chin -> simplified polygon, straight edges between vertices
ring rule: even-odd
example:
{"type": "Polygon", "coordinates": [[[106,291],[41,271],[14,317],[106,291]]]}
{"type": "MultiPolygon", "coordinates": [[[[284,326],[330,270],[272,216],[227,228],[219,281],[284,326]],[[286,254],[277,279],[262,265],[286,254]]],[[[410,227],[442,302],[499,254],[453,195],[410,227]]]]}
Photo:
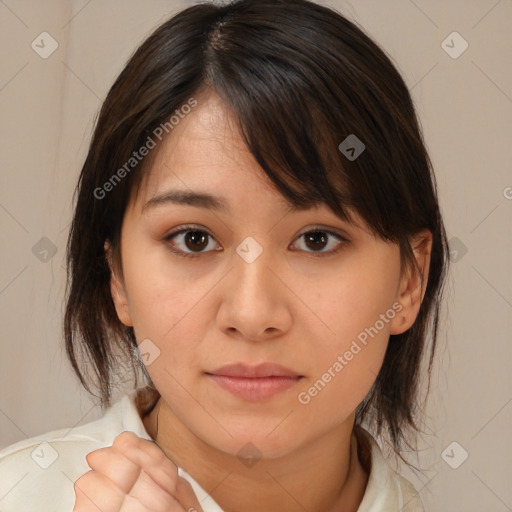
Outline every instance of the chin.
{"type": "Polygon", "coordinates": [[[243,463],[249,462],[248,467],[252,460],[258,460],[262,458],[269,459],[277,459],[285,456],[294,451],[298,446],[288,440],[276,440],[270,441],[262,435],[258,437],[254,436],[252,437],[244,436],[236,437],[224,446],[219,446],[219,449],[230,455],[235,456],[243,463]]]}
{"type": "Polygon", "coordinates": [[[212,437],[212,433],[217,433],[212,428],[196,433],[206,443],[223,452],[241,459],[250,458],[258,459],[262,457],[272,459],[283,457],[300,447],[306,440],[302,431],[300,440],[295,434],[278,422],[266,420],[258,422],[252,419],[235,423],[225,422],[221,423],[230,435],[225,435],[212,437]]]}

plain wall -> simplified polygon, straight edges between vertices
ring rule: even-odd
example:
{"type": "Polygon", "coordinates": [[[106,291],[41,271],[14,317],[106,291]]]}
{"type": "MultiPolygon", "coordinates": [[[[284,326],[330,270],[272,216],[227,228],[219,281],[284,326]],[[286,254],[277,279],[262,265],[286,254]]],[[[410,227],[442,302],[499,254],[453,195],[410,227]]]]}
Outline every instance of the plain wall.
{"type": "MultiPolygon", "coordinates": [[[[415,460],[422,474],[399,468],[419,490],[427,512],[504,512],[512,509],[510,478],[512,415],[511,349],[512,327],[512,167],[512,0],[433,0],[337,1],[325,2],[356,22],[390,54],[412,92],[437,177],[440,201],[448,232],[453,259],[440,334],[440,342],[420,450],[415,460]],[[452,59],[441,43],[455,30],[470,44],[462,55],[452,59]],[[470,454],[466,461],[455,470],[440,455],[454,441],[470,454]]],[[[191,2],[164,0],[63,1],[12,0],[0,3],[0,115],[0,231],[3,237],[0,258],[0,308],[2,332],[0,364],[0,449],[17,441],[55,429],[87,423],[102,415],[102,411],[81,387],[65,357],[62,336],[65,246],[72,213],[72,194],[85,156],[95,116],[111,84],[137,46],[158,24],[191,2]],[[52,55],[44,60],[30,46],[41,32],[48,32],[60,45],[52,55]],[[57,252],[45,263],[43,251],[54,248],[57,252]]],[[[451,44],[456,52],[462,42],[456,39],[451,44]]],[[[461,449],[456,446],[452,457],[460,457],[461,449]]]]}

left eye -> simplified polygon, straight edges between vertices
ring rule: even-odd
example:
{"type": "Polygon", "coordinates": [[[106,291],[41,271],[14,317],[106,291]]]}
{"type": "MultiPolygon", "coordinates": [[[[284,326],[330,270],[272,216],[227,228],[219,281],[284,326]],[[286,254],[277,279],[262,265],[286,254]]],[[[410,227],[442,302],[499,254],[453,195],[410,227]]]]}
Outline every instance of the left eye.
{"type": "Polygon", "coordinates": [[[326,253],[333,253],[337,251],[342,242],[347,242],[349,241],[342,236],[332,232],[324,230],[313,230],[304,233],[299,236],[297,240],[304,239],[306,247],[310,248],[313,250],[303,249],[307,252],[319,253],[322,255],[326,253]],[[322,251],[321,250],[329,246],[330,244],[330,250],[322,251]],[[332,241],[333,238],[337,239],[337,242],[333,244],[332,241]]]}

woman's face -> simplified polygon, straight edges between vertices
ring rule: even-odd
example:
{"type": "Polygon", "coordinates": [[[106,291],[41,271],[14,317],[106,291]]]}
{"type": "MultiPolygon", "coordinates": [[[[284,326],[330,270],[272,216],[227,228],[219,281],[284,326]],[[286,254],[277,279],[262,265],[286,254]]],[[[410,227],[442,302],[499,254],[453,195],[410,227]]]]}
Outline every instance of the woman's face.
{"type": "Polygon", "coordinates": [[[410,305],[410,283],[400,278],[399,246],[374,238],[364,225],[356,226],[342,221],[326,205],[295,212],[273,186],[244,145],[220,99],[214,94],[200,99],[196,108],[178,123],[160,147],[149,176],[137,198],[128,207],[122,227],[121,249],[124,283],[113,281],[113,298],[122,323],[133,326],[149,374],[165,402],[192,433],[216,449],[235,454],[248,442],[268,457],[281,456],[336,429],[352,426],[354,411],[370,389],[380,369],[390,334],[402,333],[412,324],[415,314],[410,305]],[[177,202],[190,194],[201,194],[212,198],[177,202]],[[270,367],[254,368],[264,364],[280,365],[281,370],[270,367]],[[233,371],[221,367],[244,364],[233,371]],[[153,200],[169,193],[168,200],[153,200]],[[183,230],[189,231],[169,238],[173,233],[183,230]]]}

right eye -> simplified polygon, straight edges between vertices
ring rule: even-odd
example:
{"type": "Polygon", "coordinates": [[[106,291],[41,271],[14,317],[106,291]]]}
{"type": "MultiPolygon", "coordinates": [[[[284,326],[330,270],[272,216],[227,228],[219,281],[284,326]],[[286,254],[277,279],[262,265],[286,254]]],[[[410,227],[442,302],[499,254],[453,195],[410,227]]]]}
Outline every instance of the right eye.
{"type": "Polygon", "coordinates": [[[168,235],[164,239],[168,244],[171,251],[182,257],[197,257],[204,253],[209,252],[216,247],[213,237],[206,231],[195,226],[182,226],[182,227],[168,235]],[[211,250],[204,250],[209,248],[211,250]]]}

